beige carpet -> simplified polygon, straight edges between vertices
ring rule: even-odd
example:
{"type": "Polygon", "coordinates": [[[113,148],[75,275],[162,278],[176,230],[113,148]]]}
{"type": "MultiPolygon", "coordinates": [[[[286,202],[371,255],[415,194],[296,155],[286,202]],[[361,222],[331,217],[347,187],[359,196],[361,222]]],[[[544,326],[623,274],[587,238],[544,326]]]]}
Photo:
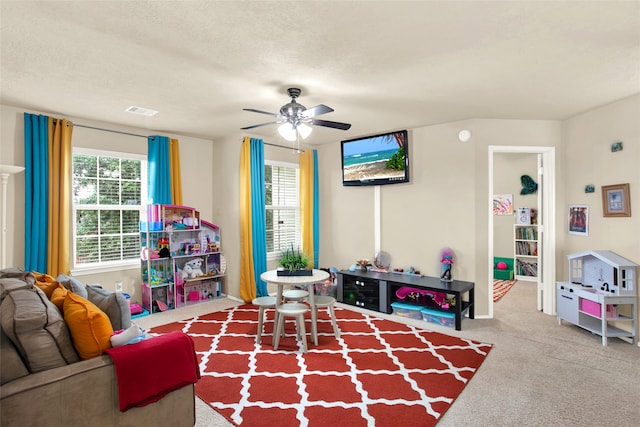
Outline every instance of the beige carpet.
{"type": "MultiPolygon", "coordinates": [[[[452,335],[494,344],[492,351],[471,381],[439,422],[437,426],[599,426],[603,425],[626,426],[636,425],[640,417],[640,348],[618,339],[610,339],[608,347],[602,347],[600,337],[568,324],[558,325],[556,317],[543,314],[536,310],[535,283],[519,282],[494,308],[494,319],[463,319],[462,332],[404,318],[394,319],[452,335]]],[[[157,314],[141,319],[138,323],[144,327],[160,325],[240,304],[227,298],[187,308],[157,314]]],[[[201,401],[196,399],[196,427],[232,426],[231,424],[201,401]]]]}

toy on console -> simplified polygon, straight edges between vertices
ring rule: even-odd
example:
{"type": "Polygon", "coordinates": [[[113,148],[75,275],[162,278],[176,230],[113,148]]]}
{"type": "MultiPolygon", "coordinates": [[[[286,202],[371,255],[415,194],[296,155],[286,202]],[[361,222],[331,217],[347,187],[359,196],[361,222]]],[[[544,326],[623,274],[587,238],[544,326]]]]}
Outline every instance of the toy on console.
{"type": "Polygon", "coordinates": [[[452,266],[454,262],[454,255],[453,251],[449,248],[443,248],[441,255],[441,261],[443,272],[441,276],[441,280],[446,281],[452,281],[452,266]]]}
{"type": "Polygon", "coordinates": [[[446,310],[450,308],[450,304],[447,300],[447,296],[445,293],[423,289],[417,288],[413,288],[404,286],[399,288],[396,292],[396,297],[403,300],[411,300],[415,302],[420,302],[421,298],[427,298],[431,300],[435,303],[441,308],[446,310]]]}

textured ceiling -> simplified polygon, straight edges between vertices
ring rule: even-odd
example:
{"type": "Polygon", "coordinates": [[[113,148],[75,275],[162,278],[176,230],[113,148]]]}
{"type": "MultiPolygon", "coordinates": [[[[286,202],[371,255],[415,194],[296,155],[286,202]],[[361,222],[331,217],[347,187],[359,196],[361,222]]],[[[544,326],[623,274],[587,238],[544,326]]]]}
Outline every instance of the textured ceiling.
{"type": "MultiPolygon", "coordinates": [[[[415,1],[357,2],[313,1],[282,2],[206,1],[175,2],[4,1],[0,2],[1,36],[1,103],[64,117],[84,118],[162,132],[195,136],[213,140],[247,134],[239,128],[271,120],[268,116],[242,111],[246,107],[275,112],[289,100],[285,89],[292,86],[303,88],[299,102],[308,107],[323,103],[336,109],[321,119],[353,123],[349,132],[316,127],[308,142],[314,145],[384,131],[476,118],[529,119],[563,119],[640,92],[640,2],[506,2],[415,1]],[[149,119],[123,111],[132,105],[161,111],[149,119]]],[[[255,129],[254,134],[279,142],[275,125],[255,129]]]]}

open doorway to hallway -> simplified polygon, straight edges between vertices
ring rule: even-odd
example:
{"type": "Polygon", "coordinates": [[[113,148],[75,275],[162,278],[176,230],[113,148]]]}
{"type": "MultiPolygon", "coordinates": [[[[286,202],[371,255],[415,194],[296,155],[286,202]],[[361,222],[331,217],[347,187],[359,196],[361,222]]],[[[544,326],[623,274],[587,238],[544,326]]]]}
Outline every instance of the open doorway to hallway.
{"type": "MultiPolygon", "coordinates": [[[[489,197],[491,201],[491,211],[489,215],[488,256],[488,265],[489,283],[493,283],[495,261],[494,256],[513,259],[514,278],[536,287],[537,309],[549,314],[555,314],[555,294],[554,290],[555,264],[555,205],[555,148],[550,147],[489,146],[489,197]],[[493,200],[500,195],[502,200],[511,198],[513,214],[501,215],[493,213],[493,200]],[[535,192],[523,190],[522,176],[530,178],[538,184],[535,192]],[[527,224],[522,213],[536,212],[534,221],[529,215],[529,221],[537,224],[527,224]],[[518,208],[525,208],[521,213],[522,219],[518,215],[518,208]]],[[[489,294],[489,313],[493,317],[493,293],[489,294]]]]}

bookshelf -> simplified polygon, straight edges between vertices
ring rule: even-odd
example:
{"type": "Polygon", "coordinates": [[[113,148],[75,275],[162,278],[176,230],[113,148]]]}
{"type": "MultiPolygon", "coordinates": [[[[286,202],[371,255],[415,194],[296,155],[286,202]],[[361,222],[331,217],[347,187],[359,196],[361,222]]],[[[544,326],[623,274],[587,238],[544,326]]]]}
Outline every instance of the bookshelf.
{"type": "Polygon", "coordinates": [[[533,281],[538,281],[539,275],[539,269],[538,269],[540,257],[539,232],[537,225],[528,225],[516,224],[514,227],[514,267],[516,280],[533,281]]]}

